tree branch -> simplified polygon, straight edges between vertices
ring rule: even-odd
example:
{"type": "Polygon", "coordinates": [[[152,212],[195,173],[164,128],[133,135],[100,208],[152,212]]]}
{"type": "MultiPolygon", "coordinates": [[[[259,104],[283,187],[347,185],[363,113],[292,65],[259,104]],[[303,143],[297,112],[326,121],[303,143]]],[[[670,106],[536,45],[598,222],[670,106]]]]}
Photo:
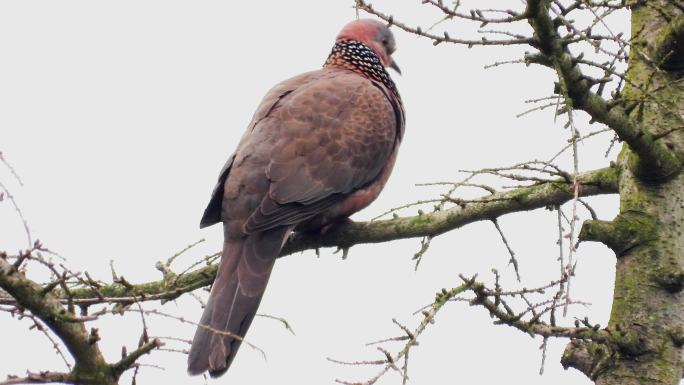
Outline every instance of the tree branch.
{"type": "Polygon", "coordinates": [[[104,358],[97,344],[99,339],[96,328],[88,333],[83,321],[89,319],[76,317],[62,305],[62,301],[72,304],[70,291],[69,296],[59,298],[28,278],[12,264],[8,262],[4,255],[0,255],[0,287],[12,297],[14,305],[27,309],[42,321],[60,338],[75,361],[74,369],[68,374],[51,372],[29,373],[28,377],[18,378],[10,378],[2,384],[35,383],[63,382],[76,384],[95,385],[115,385],[120,375],[126,370],[132,367],[136,359],[143,355],[160,346],[160,341],[156,339],[141,346],[135,351],[114,365],[109,365],[104,358]]]}
{"type": "Polygon", "coordinates": [[[606,345],[584,340],[573,340],[567,346],[561,358],[561,363],[564,369],[572,367],[580,371],[593,381],[604,371],[607,370],[610,363],[610,358],[614,353],[613,349],[606,345]]]}
{"type": "Polygon", "coordinates": [[[65,383],[69,384],[74,383],[75,380],[73,375],[69,373],[49,372],[29,373],[24,377],[10,376],[4,381],[0,382],[0,385],[36,384],[57,383],[65,383]]]}
{"type": "Polygon", "coordinates": [[[622,256],[627,250],[658,238],[655,218],[643,213],[633,212],[627,212],[617,216],[613,221],[593,220],[588,220],[584,222],[579,237],[579,241],[595,241],[603,243],[614,251],[617,257],[622,256]]]}
{"type": "MultiPolygon", "coordinates": [[[[494,219],[506,214],[525,211],[562,204],[573,198],[572,182],[564,179],[559,179],[552,182],[540,183],[493,194],[457,207],[411,217],[401,217],[389,220],[352,223],[339,226],[323,235],[296,234],[284,247],[283,255],[319,247],[350,247],[357,244],[385,242],[400,239],[430,236],[434,237],[474,222],[494,219]]],[[[610,167],[580,174],[577,179],[581,185],[580,196],[589,196],[603,194],[617,193],[617,169],[610,167]]]]}
{"type": "Polygon", "coordinates": [[[610,105],[601,97],[590,91],[590,85],[572,57],[567,51],[560,36],[556,30],[554,22],[549,13],[550,0],[529,0],[526,14],[530,17],[529,22],[535,31],[540,54],[525,56],[528,62],[541,64],[554,68],[567,86],[568,94],[572,101],[573,107],[585,111],[596,121],[605,124],[616,132],[619,138],[628,144],[634,153],[638,155],[634,170],[638,177],[651,180],[665,179],[679,172],[682,166],[682,161],[661,141],[652,133],[630,120],[624,108],[619,105],[610,105]]]}
{"type": "MultiPolygon", "coordinates": [[[[414,216],[367,222],[347,223],[334,227],[324,234],[312,233],[295,233],[284,246],[281,256],[285,256],[296,252],[323,247],[333,247],[346,248],[359,244],[386,242],[394,240],[429,236],[434,237],[474,222],[495,219],[506,214],[531,210],[551,206],[557,206],[572,199],[574,193],[572,182],[561,178],[556,180],[496,193],[452,208],[414,216]]],[[[75,305],[86,306],[101,303],[116,303],[131,304],[137,301],[164,300],[171,300],[183,294],[212,284],[217,268],[217,264],[211,264],[202,268],[167,279],[140,284],[116,283],[96,287],[88,286],[70,289],[70,299],[75,305]]],[[[580,196],[617,193],[618,167],[609,167],[579,174],[580,196]]],[[[0,304],[15,304],[13,298],[0,298],[0,304]]],[[[66,303],[66,297],[59,291],[61,297],[66,303]]]]}
{"type": "Polygon", "coordinates": [[[126,355],[119,361],[111,366],[113,372],[116,377],[120,376],[124,372],[132,367],[140,357],[151,352],[153,350],[162,346],[163,345],[158,338],[155,338],[150,341],[143,344],[139,348],[132,352],[126,355]]]}
{"type": "MultiPolygon", "coordinates": [[[[480,39],[465,39],[453,38],[446,32],[441,36],[423,30],[419,27],[414,28],[401,22],[394,20],[393,16],[385,14],[374,9],[372,5],[362,0],[356,0],[356,9],[360,9],[370,14],[374,15],[392,25],[394,25],[408,33],[427,38],[433,41],[433,45],[444,43],[463,45],[470,47],[474,46],[529,45],[533,46],[536,42],[533,38],[517,37],[503,40],[497,39],[489,39],[484,37],[480,39]]],[[[475,15],[467,18],[471,20],[489,23],[508,23],[525,19],[520,14],[509,18],[494,20],[475,15]]],[[[447,17],[466,16],[453,13],[447,15],[447,17]]]]}
{"type": "Polygon", "coordinates": [[[48,293],[43,293],[42,287],[27,278],[5,259],[0,258],[0,286],[12,296],[19,305],[29,310],[46,324],[62,341],[76,362],[76,367],[81,371],[97,370],[106,364],[104,359],[96,344],[89,341],[89,336],[83,323],[71,322],[72,317],[62,305],[59,300],[48,293]]]}

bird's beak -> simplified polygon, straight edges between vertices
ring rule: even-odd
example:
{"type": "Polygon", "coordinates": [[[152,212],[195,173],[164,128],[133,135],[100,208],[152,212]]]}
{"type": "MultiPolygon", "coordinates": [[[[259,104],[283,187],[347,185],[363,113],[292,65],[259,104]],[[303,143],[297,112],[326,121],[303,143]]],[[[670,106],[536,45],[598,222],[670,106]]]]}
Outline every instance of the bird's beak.
{"type": "Polygon", "coordinates": [[[395,62],[393,58],[390,58],[390,62],[389,67],[393,69],[400,75],[401,75],[401,71],[399,67],[396,62],[395,62]]]}

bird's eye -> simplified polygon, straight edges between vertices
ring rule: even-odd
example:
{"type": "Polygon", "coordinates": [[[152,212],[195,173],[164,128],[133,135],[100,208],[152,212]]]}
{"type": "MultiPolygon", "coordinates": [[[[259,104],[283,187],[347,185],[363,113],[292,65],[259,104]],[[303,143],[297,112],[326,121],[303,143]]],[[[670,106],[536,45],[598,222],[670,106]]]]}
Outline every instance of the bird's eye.
{"type": "Polygon", "coordinates": [[[388,40],[386,39],[384,39],[381,41],[382,45],[386,47],[388,44],[388,40]]]}

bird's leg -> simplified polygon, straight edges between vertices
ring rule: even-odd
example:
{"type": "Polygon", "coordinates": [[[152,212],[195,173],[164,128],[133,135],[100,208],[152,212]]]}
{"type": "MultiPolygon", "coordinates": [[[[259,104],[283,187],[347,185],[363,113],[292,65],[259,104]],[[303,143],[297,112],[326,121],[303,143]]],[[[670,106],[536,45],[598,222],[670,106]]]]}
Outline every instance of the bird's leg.
{"type": "Polygon", "coordinates": [[[336,227],[340,227],[348,225],[350,225],[354,222],[348,217],[345,217],[341,218],[326,224],[320,227],[319,231],[318,231],[321,236],[325,235],[329,232],[334,228],[336,227]]]}
{"type": "MultiPolygon", "coordinates": [[[[324,235],[328,233],[332,229],[336,227],[343,226],[351,225],[353,222],[349,217],[345,217],[325,225],[321,227],[320,231],[320,235],[324,235]]],[[[345,260],[348,256],[348,254],[350,247],[341,246],[332,254],[336,254],[342,251],[342,259],[345,260]]]]}
{"type": "Polygon", "coordinates": [[[337,250],[332,254],[336,254],[342,251],[342,260],[345,260],[348,256],[348,252],[350,248],[351,247],[338,247],[337,250]]]}
{"type": "MultiPolygon", "coordinates": [[[[313,237],[323,237],[334,231],[339,227],[343,227],[351,224],[354,222],[347,217],[345,217],[323,224],[319,223],[315,225],[309,223],[295,229],[295,231],[290,234],[290,240],[298,236],[298,234],[306,234],[313,237]]],[[[337,248],[337,250],[333,253],[343,252],[342,259],[347,259],[349,247],[342,246],[337,248]]],[[[319,248],[316,248],[316,255],[320,256],[319,248]]]]}

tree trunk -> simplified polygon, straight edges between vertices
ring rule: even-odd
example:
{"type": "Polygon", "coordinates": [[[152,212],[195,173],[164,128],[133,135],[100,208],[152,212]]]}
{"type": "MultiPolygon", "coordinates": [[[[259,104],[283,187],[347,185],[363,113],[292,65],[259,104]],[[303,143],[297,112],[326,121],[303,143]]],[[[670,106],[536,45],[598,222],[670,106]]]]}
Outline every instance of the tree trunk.
{"type": "MultiPolygon", "coordinates": [[[[620,213],[612,222],[586,221],[582,231],[583,238],[602,241],[616,252],[617,261],[613,304],[608,329],[614,337],[615,345],[601,345],[591,342],[573,342],[566,351],[563,360],[585,361],[582,370],[598,384],[678,384],[684,373],[683,349],[684,337],[684,236],[684,177],[681,173],[665,178],[654,179],[652,169],[658,165],[643,164],[626,145],[617,160],[622,170],[619,177],[620,213]]],[[[673,52],[681,52],[681,45],[669,54],[662,55],[663,40],[672,34],[673,22],[681,19],[681,11],[670,1],[639,1],[632,4],[632,35],[629,67],[623,97],[631,119],[655,135],[682,160],[684,151],[684,79],[681,72],[674,70],[673,52]]]]}

